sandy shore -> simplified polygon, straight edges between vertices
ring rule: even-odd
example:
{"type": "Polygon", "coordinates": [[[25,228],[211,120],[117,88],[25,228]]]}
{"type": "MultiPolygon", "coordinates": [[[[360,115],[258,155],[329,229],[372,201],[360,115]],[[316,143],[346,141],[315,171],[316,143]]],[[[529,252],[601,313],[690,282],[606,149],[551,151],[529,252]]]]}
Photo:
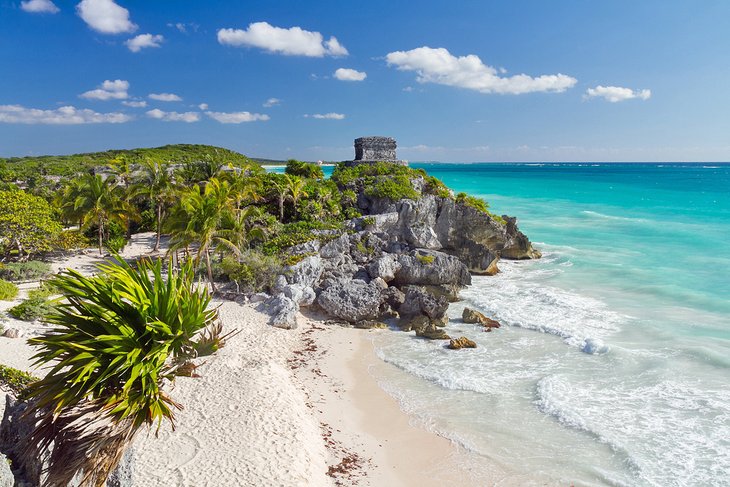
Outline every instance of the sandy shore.
{"type": "MultiPolygon", "coordinates": [[[[452,462],[456,450],[449,441],[412,425],[395,400],[381,389],[369,371],[377,359],[369,338],[374,333],[392,333],[386,330],[358,330],[325,323],[320,319],[301,316],[298,330],[282,330],[268,326],[268,318],[253,306],[226,301],[217,301],[225,331],[238,331],[218,353],[206,359],[197,371],[200,378],[178,378],[169,394],[185,408],[177,414],[175,430],[164,423],[157,434],[142,432],[133,444],[134,486],[325,486],[329,485],[390,486],[470,485],[452,462]]],[[[10,320],[4,326],[20,329],[22,337],[14,339],[0,337],[0,363],[32,372],[30,360],[33,351],[24,340],[44,329],[42,324],[10,320]]],[[[101,259],[93,251],[53,261],[54,270],[70,267],[89,274],[101,259]]],[[[153,242],[152,234],[136,235],[122,254],[128,258],[150,254],[153,242]]],[[[17,303],[34,284],[29,283],[16,301],[0,303],[0,311],[17,303]]],[[[0,396],[0,409],[5,399],[0,396]]]]}

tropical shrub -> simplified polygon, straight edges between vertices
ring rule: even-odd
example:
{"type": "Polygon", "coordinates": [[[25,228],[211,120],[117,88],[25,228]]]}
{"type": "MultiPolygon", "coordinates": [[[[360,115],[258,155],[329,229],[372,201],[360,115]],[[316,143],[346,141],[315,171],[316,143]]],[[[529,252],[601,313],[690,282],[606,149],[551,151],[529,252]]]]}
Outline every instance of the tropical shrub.
{"type": "Polygon", "coordinates": [[[55,219],[54,211],[46,200],[18,189],[12,189],[7,191],[0,191],[0,251],[7,255],[14,253],[21,260],[33,255],[53,250],[53,243],[62,230],[61,224],[55,219]]]}
{"type": "Polygon", "coordinates": [[[4,300],[8,301],[14,299],[18,293],[18,289],[16,285],[7,281],[0,279],[0,300],[4,300]]]}
{"type": "Polygon", "coordinates": [[[217,267],[220,275],[237,284],[239,291],[247,294],[270,290],[274,283],[277,275],[281,273],[281,265],[278,259],[253,250],[249,250],[241,253],[238,257],[230,256],[226,256],[217,267]]]}
{"type": "Polygon", "coordinates": [[[39,380],[30,374],[14,368],[0,365],[0,388],[6,388],[15,393],[16,394],[21,394],[28,385],[33,382],[39,380]]]}
{"type": "Polygon", "coordinates": [[[35,298],[44,299],[48,298],[52,296],[60,294],[59,289],[53,285],[51,281],[43,281],[39,287],[28,291],[28,298],[31,299],[35,298]]]}
{"type": "Polygon", "coordinates": [[[43,297],[30,297],[24,300],[19,304],[9,309],[8,312],[12,317],[25,321],[33,321],[44,318],[53,310],[55,304],[43,297]]]}
{"type": "Polygon", "coordinates": [[[50,449],[48,476],[57,485],[67,485],[77,473],[83,472],[82,485],[102,485],[142,426],[157,424],[159,428],[164,419],[174,424],[174,410],[182,408],[164,392],[164,385],[178,376],[195,376],[193,359],[213,353],[224,344],[217,309],[209,309],[211,298],[205,287],[197,285],[192,262],[188,261],[176,272],[171,264],[164,273],[162,261],[141,260],[136,270],[123,261],[99,266],[100,275],[87,277],[73,270],[64,271],[52,281],[66,297],[45,320],[53,328],[28,341],[39,350],[34,356],[36,366],[53,366],[45,377],[29,385],[25,392],[32,410],[37,416],[36,428],[26,441],[29,453],[39,456],[50,449]]]}
{"type": "Polygon", "coordinates": [[[261,250],[268,255],[275,255],[290,247],[317,239],[321,241],[327,241],[338,236],[343,229],[342,223],[336,222],[304,221],[298,221],[281,226],[276,234],[270,238],[261,246],[261,250]]]}
{"type": "Polygon", "coordinates": [[[287,163],[285,173],[292,175],[310,179],[324,179],[324,173],[321,167],[316,164],[308,162],[299,161],[295,159],[290,159],[287,163]]]}
{"type": "Polygon", "coordinates": [[[28,261],[24,262],[13,262],[0,265],[0,278],[6,279],[12,281],[28,281],[41,279],[50,275],[52,271],[50,264],[40,261],[28,261]]]}
{"type": "Polygon", "coordinates": [[[365,188],[365,195],[369,197],[378,198],[386,198],[392,201],[397,201],[403,199],[410,199],[415,200],[419,199],[420,195],[413,187],[409,177],[404,175],[398,175],[387,177],[379,177],[373,183],[365,188]]]}

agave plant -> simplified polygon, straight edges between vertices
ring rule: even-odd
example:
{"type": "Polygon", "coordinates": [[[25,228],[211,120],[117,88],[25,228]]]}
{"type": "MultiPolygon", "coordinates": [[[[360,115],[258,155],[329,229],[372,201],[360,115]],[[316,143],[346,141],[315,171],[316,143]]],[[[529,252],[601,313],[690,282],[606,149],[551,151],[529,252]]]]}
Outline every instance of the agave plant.
{"type": "Polygon", "coordinates": [[[206,288],[195,283],[193,263],[189,261],[176,270],[169,264],[165,274],[162,261],[141,260],[135,268],[119,260],[99,266],[100,275],[87,277],[73,270],[64,271],[52,282],[66,297],[45,320],[53,327],[43,335],[28,341],[40,350],[34,355],[35,364],[51,367],[46,377],[30,385],[26,392],[31,404],[30,413],[35,419],[35,429],[28,439],[27,454],[38,455],[50,451],[46,486],[65,486],[77,473],[82,473],[82,486],[101,486],[119,462],[125,450],[141,427],[168,420],[174,429],[174,411],[182,407],[164,392],[165,383],[180,375],[194,375],[194,358],[213,353],[224,344],[217,309],[210,309],[211,298],[206,288]]]}

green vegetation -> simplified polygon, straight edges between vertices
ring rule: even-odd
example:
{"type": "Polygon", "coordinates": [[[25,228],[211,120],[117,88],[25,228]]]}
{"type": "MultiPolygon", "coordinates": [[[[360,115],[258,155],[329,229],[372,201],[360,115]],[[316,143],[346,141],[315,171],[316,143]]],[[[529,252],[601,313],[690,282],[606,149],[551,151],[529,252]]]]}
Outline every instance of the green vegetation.
{"type": "Polygon", "coordinates": [[[18,287],[14,284],[1,279],[0,280],[0,300],[8,301],[12,300],[17,296],[18,292],[18,287]]]}
{"type": "Polygon", "coordinates": [[[304,178],[321,180],[324,179],[324,173],[321,167],[316,164],[307,162],[299,161],[295,159],[290,159],[287,163],[285,171],[287,174],[304,178]]]}
{"type": "Polygon", "coordinates": [[[33,255],[52,250],[54,240],[60,236],[62,229],[61,225],[55,220],[52,208],[44,199],[17,189],[12,189],[8,191],[0,191],[0,252],[6,256],[14,255],[20,260],[26,259],[33,255]]]}
{"type": "Polygon", "coordinates": [[[489,216],[494,220],[502,224],[506,224],[503,218],[499,216],[492,213],[488,210],[489,206],[487,202],[483,199],[471,196],[463,192],[461,192],[456,195],[456,202],[475,209],[489,216]]]}
{"type": "Polygon", "coordinates": [[[11,262],[0,265],[0,278],[12,281],[28,281],[41,279],[49,276],[52,272],[50,264],[40,261],[26,261],[24,262],[11,262]]]}
{"type": "Polygon", "coordinates": [[[54,303],[43,297],[29,297],[17,305],[9,309],[8,312],[14,318],[25,321],[33,321],[45,318],[54,308],[54,303]]]}
{"type": "Polygon", "coordinates": [[[420,253],[416,255],[417,260],[422,264],[425,265],[429,265],[433,263],[435,259],[436,258],[432,255],[428,255],[420,254],[420,253]]]}
{"type": "Polygon", "coordinates": [[[30,384],[25,391],[38,418],[37,427],[28,439],[38,453],[53,442],[54,448],[64,454],[50,456],[48,475],[59,485],[65,485],[81,470],[84,474],[83,485],[102,485],[139,429],[166,420],[174,424],[174,410],[182,407],[166,394],[163,386],[177,376],[195,376],[194,359],[214,353],[224,342],[216,309],[209,309],[211,298],[207,290],[197,285],[192,261],[186,261],[177,272],[171,264],[163,273],[163,261],[141,260],[136,270],[125,263],[101,265],[99,276],[85,277],[74,271],[64,271],[52,282],[66,297],[46,319],[52,328],[41,336],[28,340],[38,350],[34,357],[36,365],[53,367],[44,378],[30,384]]]}
{"type": "Polygon", "coordinates": [[[236,257],[232,256],[224,257],[218,267],[218,274],[223,277],[235,283],[239,292],[250,293],[262,292],[263,291],[268,292],[273,285],[277,275],[281,273],[281,264],[277,258],[265,255],[257,251],[246,251],[236,257]]]}
{"type": "Polygon", "coordinates": [[[101,152],[77,154],[64,156],[33,156],[29,157],[0,159],[0,175],[3,181],[9,182],[18,179],[24,180],[34,176],[72,176],[87,172],[99,166],[109,166],[111,161],[123,159],[132,164],[140,164],[148,160],[158,160],[165,164],[182,164],[198,162],[206,159],[239,167],[248,165],[253,162],[246,157],[236,152],[221,148],[203,145],[179,144],[153,148],[143,148],[128,150],[113,150],[101,152]]]}
{"type": "Polygon", "coordinates": [[[0,365],[0,388],[7,389],[16,394],[22,394],[28,385],[38,380],[37,378],[27,373],[11,367],[0,365]]]}
{"type": "Polygon", "coordinates": [[[409,199],[416,200],[420,198],[420,194],[413,188],[409,177],[404,175],[395,175],[397,176],[378,177],[371,185],[367,185],[365,189],[365,195],[369,197],[386,198],[392,201],[397,201],[403,199],[409,199]]]}

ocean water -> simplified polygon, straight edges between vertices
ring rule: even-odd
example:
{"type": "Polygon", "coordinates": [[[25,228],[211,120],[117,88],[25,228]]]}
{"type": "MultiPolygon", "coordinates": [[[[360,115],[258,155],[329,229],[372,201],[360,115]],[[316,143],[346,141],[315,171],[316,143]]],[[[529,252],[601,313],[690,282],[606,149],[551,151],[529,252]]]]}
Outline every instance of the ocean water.
{"type": "Polygon", "coordinates": [[[476,350],[450,351],[442,343],[418,339],[408,333],[375,333],[374,346],[384,363],[371,371],[385,389],[396,397],[417,422],[459,443],[463,465],[479,485],[694,486],[730,486],[730,194],[730,164],[412,164],[443,180],[450,188],[486,198],[495,213],[517,216],[520,228],[544,254],[539,261],[500,261],[500,275],[474,278],[473,285],[461,293],[463,301],[450,306],[447,334],[472,338],[479,344],[476,350]],[[490,334],[459,320],[464,306],[475,307],[504,325],[490,334]],[[500,467],[498,477],[490,477],[491,464],[500,467]]]}
{"type": "Polygon", "coordinates": [[[498,276],[474,278],[474,285],[462,292],[463,301],[450,306],[448,334],[469,336],[479,344],[475,351],[445,351],[442,343],[425,341],[400,333],[379,333],[374,342],[378,355],[391,366],[373,371],[384,387],[399,398],[404,408],[426,426],[458,442],[467,453],[463,458],[476,473],[485,458],[504,469],[500,485],[531,485],[706,486],[730,486],[730,186],[730,164],[412,164],[443,180],[451,188],[486,198],[495,213],[518,216],[518,224],[545,256],[535,261],[501,261],[498,276]],[[464,306],[475,307],[505,326],[489,334],[459,320],[464,306]]]}

